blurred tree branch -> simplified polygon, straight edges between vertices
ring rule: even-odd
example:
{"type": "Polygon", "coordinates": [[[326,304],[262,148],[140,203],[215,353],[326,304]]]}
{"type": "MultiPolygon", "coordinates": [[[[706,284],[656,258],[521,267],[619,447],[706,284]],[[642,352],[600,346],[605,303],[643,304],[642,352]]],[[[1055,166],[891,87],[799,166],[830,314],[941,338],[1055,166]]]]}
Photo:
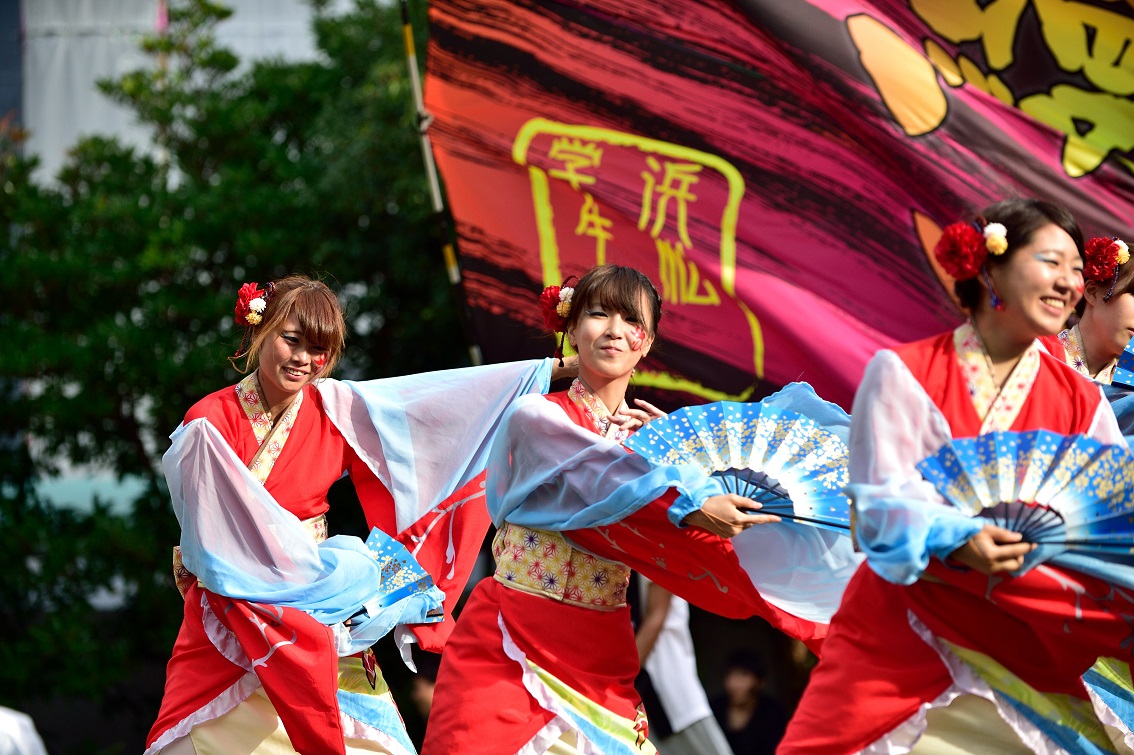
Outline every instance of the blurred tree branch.
{"type": "Polygon", "coordinates": [[[64,689],[94,696],[129,669],[131,658],[167,658],[181,613],[169,572],[170,549],[178,535],[158,465],[170,433],[194,401],[239,379],[224,360],[240,340],[231,313],[238,285],[298,272],[320,275],[341,292],[351,328],[343,370],[350,377],[375,377],[460,365],[465,354],[455,303],[447,283],[422,170],[397,8],[364,0],[348,14],[332,16],[325,2],[313,2],[319,59],[305,62],[257,61],[243,67],[233,53],[218,46],[214,32],[232,11],[208,0],[170,2],[168,30],[141,41],[153,64],[99,86],[153,130],[154,151],[132,150],[111,137],[91,137],[76,144],[54,183],[39,186],[32,177],[36,157],[22,153],[22,133],[0,122],[0,246],[0,328],[13,338],[0,372],[0,569],[0,705],[64,689]],[[36,480],[55,471],[60,461],[95,464],[146,482],[146,492],[119,517],[120,506],[97,505],[92,513],[58,510],[36,493],[36,480]],[[91,630],[91,595],[112,589],[127,605],[91,630]],[[78,653],[85,659],[82,675],[55,659],[78,653]]]}

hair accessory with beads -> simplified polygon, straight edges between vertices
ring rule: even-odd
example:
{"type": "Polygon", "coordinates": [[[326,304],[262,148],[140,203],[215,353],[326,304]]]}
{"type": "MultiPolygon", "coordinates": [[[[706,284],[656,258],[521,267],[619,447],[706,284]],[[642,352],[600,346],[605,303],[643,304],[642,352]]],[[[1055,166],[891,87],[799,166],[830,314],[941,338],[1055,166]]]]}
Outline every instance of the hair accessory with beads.
{"type": "Polygon", "coordinates": [[[274,288],[274,284],[269,282],[262,291],[256,282],[242,284],[238,292],[234,318],[237,325],[244,326],[245,330],[240,346],[235,356],[239,357],[246,353],[251,344],[254,328],[262,322],[263,315],[274,288]]]}
{"type": "Polygon", "coordinates": [[[554,334],[558,334],[557,346],[554,356],[559,359],[561,367],[563,363],[563,343],[574,292],[574,288],[567,286],[548,286],[541,293],[539,300],[540,311],[543,316],[545,326],[554,334]]]}
{"type": "Polygon", "coordinates": [[[1008,247],[1006,226],[999,223],[989,223],[982,217],[970,222],[957,222],[946,226],[934,250],[935,257],[945,271],[953,278],[960,281],[972,279],[979,275],[989,255],[999,256],[1005,253],[1008,247]]]}
{"type": "Polygon", "coordinates": [[[1083,273],[1085,279],[1102,283],[1110,282],[1110,288],[1103,298],[1104,303],[1108,301],[1113,295],[1121,266],[1127,263],[1131,257],[1127,244],[1122,240],[1116,237],[1094,237],[1087,241],[1084,248],[1085,265],[1083,273]]]}

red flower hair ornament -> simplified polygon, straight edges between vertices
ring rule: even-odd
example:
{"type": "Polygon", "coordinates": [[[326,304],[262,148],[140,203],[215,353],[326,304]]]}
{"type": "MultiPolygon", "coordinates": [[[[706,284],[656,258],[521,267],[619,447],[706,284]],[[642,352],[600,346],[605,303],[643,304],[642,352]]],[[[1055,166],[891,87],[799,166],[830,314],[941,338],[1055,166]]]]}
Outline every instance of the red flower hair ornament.
{"type": "Polygon", "coordinates": [[[563,360],[563,341],[567,325],[567,319],[569,315],[574,292],[574,288],[567,286],[548,286],[541,293],[539,299],[539,308],[543,318],[545,327],[554,334],[558,334],[558,342],[554,356],[560,359],[561,367],[563,360]]]}
{"type": "Polygon", "coordinates": [[[238,292],[235,310],[235,321],[238,326],[254,326],[260,324],[269,294],[259,288],[257,282],[243,284],[238,292]]]}
{"type": "Polygon", "coordinates": [[[1002,255],[1007,249],[1007,229],[1003,224],[986,222],[982,217],[973,222],[958,222],[947,225],[934,250],[934,256],[946,272],[953,278],[960,281],[967,280],[977,277],[990,254],[994,256],[1002,255]]]}
{"type": "Polygon", "coordinates": [[[246,353],[251,344],[254,328],[262,322],[263,315],[274,288],[274,283],[268,283],[265,290],[261,290],[256,282],[242,284],[238,292],[235,308],[235,321],[238,326],[245,326],[245,331],[240,346],[234,357],[238,358],[246,353]]]}
{"type": "Polygon", "coordinates": [[[1083,274],[1085,279],[1102,283],[1110,282],[1110,289],[1103,299],[1105,303],[1112,297],[1121,266],[1127,263],[1131,257],[1128,247],[1124,241],[1116,237],[1093,237],[1086,242],[1084,249],[1085,262],[1083,274]]]}

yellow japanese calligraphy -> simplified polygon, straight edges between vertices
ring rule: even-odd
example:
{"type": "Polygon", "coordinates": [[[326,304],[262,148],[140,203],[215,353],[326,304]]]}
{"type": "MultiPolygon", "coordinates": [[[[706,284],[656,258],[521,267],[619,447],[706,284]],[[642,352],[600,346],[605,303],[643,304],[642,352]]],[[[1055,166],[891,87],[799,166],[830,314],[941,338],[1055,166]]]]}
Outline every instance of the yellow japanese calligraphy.
{"type": "Polygon", "coordinates": [[[1073,85],[1055,85],[1049,94],[1039,94],[1024,98],[1019,104],[1020,109],[1042,122],[1048,123],[1066,134],[1063,156],[1063,166],[1068,175],[1075,177],[1094,171],[1112,150],[1128,152],[1134,149],[1134,101],[1102,92],[1088,92],[1073,85]]]}
{"type": "Polygon", "coordinates": [[[703,166],[695,164],[665,161],[662,181],[658,183],[656,173],[663,170],[663,166],[651,155],[646,161],[650,171],[640,173],[644,181],[641,211],[638,223],[639,230],[645,230],[651,216],[655,219],[649,231],[652,238],[658,239],[666,223],[670,200],[674,200],[677,222],[677,232],[681,242],[688,249],[693,245],[688,233],[688,203],[695,201],[697,197],[689,191],[691,186],[699,181],[698,175],[703,166]]]}
{"type": "Polygon", "coordinates": [[[552,169],[547,172],[550,176],[567,181],[577,191],[582,184],[593,185],[596,180],[594,176],[579,172],[601,167],[602,150],[595,143],[563,137],[553,141],[549,154],[552,159],[562,162],[564,166],[562,169],[552,169]]]}
{"type": "MultiPolygon", "coordinates": [[[[1065,135],[1061,157],[1064,171],[1074,178],[1092,172],[1110,157],[1129,167],[1134,166],[1122,153],[1130,151],[1134,132],[1134,106],[1129,98],[1134,94],[1134,20],[1128,14],[1079,0],[909,0],[910,6],[931,31],[953,44],[980,42],[985,56],[981,64],[968,55],[949,52],[928,35],[923,40],[924,56],[949,87],[976,87],[1065,135]],[[1048,64],[1058,70],[1038,93],[1033,82],[1027,91],[1013,91],[1001,74],[1016,62],[1014,53],[1021,45],[1021,20],[1030,8],[1042,35],[1023,41],[1029,46],[1041,41],[1050,55],[1048,64]]],[[[847,24],[863,62],[892,116],[911,137],[928,133],[940,126],[949,112],[940,82],[921,60],[910,59],[910,52],[917,52],[903,37],[871,17],[860,14],[848,17],[847,24]]],[[[1104,0],[1117,5],[1121,0],[1104,0]]]]}
{"type": "Polygon", "coordinates": [[[660,280],[663,300],[676,304],[688,304],[714,306],[720,304],[720,298],[715,288],[709,280],[701,280],[699,270],[695,262],[686,258],[682,244],[673,244],[663,239],[656,239],[656,246],[658,251],[660,280]]]}
{"type": "Polygon", "coordinates": [[[1061,68],[1068,73],[1082,72],[1090,83],[1105,92],[1124,96],[1134,93],[1134,48],[1134,19],[1116,12],[1083,3],[1064,0],[1033,0],[1046,43],[1061,68]]]}
{"type": "Polygon", "coordinates": [[[596,247],[596,264],[601,265],[606,263],[606,242],[614,237],[609,229],[612,225],[612,220],[603,217],[598,204],[590,193],[586,193],[578,224],[575,229],[575,234],[590,236],[595,239],[596,247]]]}
{"type": "MultiPolygon", "coordinates": [[[[758,378],[764,378],[764,345],[760,321],[736,291],[736,233],[740,204],[745,192],[744,181],[737,168],[719,156],[678,145],[609,129],[533,118],[521,127],[511,148],[514,162],[528,169],[544,285],[559,285],[563,279],[560,245],[566,228],[557,225],[556,218],[565,198],[552,190],[551,179],[560,179],[582,194],[582,208],[570,210],[572,237],[591,237],[595,241],[596,263],[603,264],[616,248],[620,254],[635,241],[621,238],[618,246],[609,245],[626,207],[617,205],[626,189],[641,191],[638,243],[651,237],[658,257],[657,277],[664,300],[670,305],[720,306],[720,317],[739,316],[746,325],[752,341],[747,344],[752,372],[758,378]],[[609,187],[598,170],[604,153],[614,150],[619,164],[638,159],[644,169],[638,175],[642,183],[633,189],[628,176],[616,176],[609,187]],[[717,248],[700,251],[699,258],[714,255],[704,271],[691,257],[690,208],[695,201],[698,239],[716,238],[717,248]],[[719,180],[725,192],[713,195],[714,182],[695,192],[703,173],[719,180]],[[549,136],[550,146],[544,153],[532,143],[549,136]],[[560,163],[548,169],[544,156],[560,163]]],[[[639,384],[693,393],[709,400],[745,400],[752,392],[751,386],[737,395],[723,393],[681,376],[639,368],[635,377],[639,384]]]]}
{"type": "Polygon", "coordinates": [[[1001,70],[1013,64],[1013,47],[1020,18],[1029,0],[995,0],[986,4],[975,0],[910,0],[911,9],[944,38],[954,43],[980,40],[989,66],[996,70],[1001,70]]]}

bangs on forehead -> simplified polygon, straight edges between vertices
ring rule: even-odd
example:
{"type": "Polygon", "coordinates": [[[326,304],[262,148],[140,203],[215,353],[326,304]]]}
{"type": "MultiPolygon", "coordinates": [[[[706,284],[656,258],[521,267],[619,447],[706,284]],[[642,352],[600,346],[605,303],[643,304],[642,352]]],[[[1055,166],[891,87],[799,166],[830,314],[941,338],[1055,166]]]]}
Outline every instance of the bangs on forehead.
{"type": "Polygon", "coordinates": [[[604,278],[596,283],[589,293],[588,300],[583,306],[597,306],[606,311],[613,311],[633,318],[644,324],[650,322],[643,308],[646,298],[646,293],[635,276],[615,274],[604,278]]]}
{"type": "Polygon", "coordinates": [[[293,303],[290,315],[294,315],[306,339],[318,347],[329,349],[334,349],[342,340],[343,335],[340,331],[341,320],[336,302],[332,302],[321,291],[305,290],[299,293],[293,303]]]}

